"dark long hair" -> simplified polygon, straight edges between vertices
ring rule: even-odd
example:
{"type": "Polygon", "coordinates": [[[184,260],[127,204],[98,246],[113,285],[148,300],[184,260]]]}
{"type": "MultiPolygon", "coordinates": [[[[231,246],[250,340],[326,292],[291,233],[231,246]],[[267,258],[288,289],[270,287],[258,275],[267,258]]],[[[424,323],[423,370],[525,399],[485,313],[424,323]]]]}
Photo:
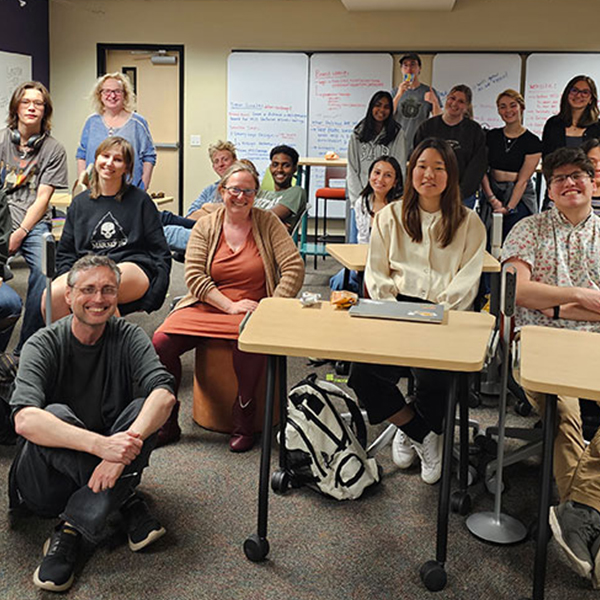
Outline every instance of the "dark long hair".
{"type": "Polygon", "coordinates": [[[459,171],[456,156],[450,144],[444,140],[436,138],[427,138],[420,143],[411,155],[408,166],[406,186],[402,206],[402,221],[405,229],[413,241],[417,243],[422,242],[423,237],[419,207],[419,195],[413,186],[412,175],[418,160],[424,151],[429,148],[436,150],[441,155],[447,174],[447,185],[441,196],[441,209],[442,217],[436,226],[436,238],[442,247],[448,246],[452,241],[456,232],[468,213],[462,202],[459,185],[459,171]]]}
{"type": "Polygon", "coordinates": [[[380,90],[373,95],[368,106],[365,118],[358,123],[355,129],[361,142],[366,143],[372,141],[377,137],[378,133],[376,122],[373,116],[373,109],[375,105],[380,99],[385,98],[389,101],[390,113],[388,118],[383,124],[383,130],[385,133],[381,143],[386,146],[390,145],[394,140],[398,134],[400,126],[396,121],[393,115],[393,100],[391,94],[385,90],[380,90]]]}
{"type": "Polygon", "coordinates": [[[368,172],[368,180],[367,184],[361,193],[362,205],[364,209],[369,215],[374,216],[371,204],[370,203],[370,199],[374,192],[370,182],[370,176],[372,171],[377,163],[382,162],[390,164],[395,171],[396,179],[395,183],[386,195],[386,199],[387,203],[393,202],[402,196],[403,188],[403,180],[401,168],[396,158],[392,156],[382,155],[374,160],[369,167],[368,172]]]}
{"type": "Polygon", "coordinates": [[[579,75],[572,78],[567,84],[561,96],[559,117],[567,127],[571,125],[584,128],[589,126],[597,122],[599,117],[598,100],[598,95],[596,85],[593,79],[585,75],[579,75]],[[590,101],[588,105],[584,110],[577,123],[572,123],[572,109],[568,101],[569,94],[572,87],[577,83],[582,81],[587,83],[590,89],[591,93],[590,101]]]}

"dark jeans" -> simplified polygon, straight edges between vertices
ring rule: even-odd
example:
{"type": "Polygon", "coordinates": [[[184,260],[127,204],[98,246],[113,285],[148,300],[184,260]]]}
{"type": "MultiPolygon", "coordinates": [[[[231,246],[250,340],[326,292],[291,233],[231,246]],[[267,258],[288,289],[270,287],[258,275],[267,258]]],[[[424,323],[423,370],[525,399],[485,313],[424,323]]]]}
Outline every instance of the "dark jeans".
{"type": "MultiPolygon", "coordinates": [[[[16,498],[35,514],[46,517],[59,516],[70,523],[88,539],[94,543],[99,541],[109,514],[120,507],[132,494],[141,479],[142,471],[148,464],[149,457],[156,443],[156,433],[144,441],[142,451],[132,463],[126,466],[120,478],[112,489],[94,493],[87,485],[92,473],[102,459],[94,455],[69,449],[40,446],[25,440],[21,444],[12,466],[9,478],[11,505],[16,498]]],[[[140,413],[145,398],[138,398],[129,404],[118,417],[107,435],[127,430],[140,413]]],[[[44,408],[62,420],[81,428],[86,427],[67,405],[52,404],[44,408]]]]}
{"type": "Polygon", "coordinates": [[[415,390],[416,400],[412,405],[414,409],[424,420],[435,433],[441,434],[443,430],[443,421],[445,413],[448,393],[451,382],[451,373],[447,371],[360,363],[352,363],[348,384],[354,391],[367,412],[370,423],[376,424],[388,419],[406,406],[405,398],[397,386],[401,377],[406,376],[412,371],[415,383],[415,390]]]}

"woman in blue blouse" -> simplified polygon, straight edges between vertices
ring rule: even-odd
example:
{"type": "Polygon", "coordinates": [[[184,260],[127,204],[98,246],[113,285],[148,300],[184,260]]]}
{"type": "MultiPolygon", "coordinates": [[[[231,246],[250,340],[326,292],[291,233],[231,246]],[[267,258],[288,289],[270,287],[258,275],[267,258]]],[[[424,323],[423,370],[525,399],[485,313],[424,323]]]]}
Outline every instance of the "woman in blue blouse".
{"type": "Polygon", "coordinates": [[[79,175],[88,167],[94,163],[96,150],[101,142],[108,137],[119,136],[129,141],[134,150],[134,165],[131,183],[137,187],[148,191],[153,170],[156,163],[156,151],[147,121],[134,110],[136,99],[129,79],[121,73],[116,72],[100,76],[92,92],[93,101],[96,112],[88,117],[84,125],[76,156],[79,175]]]}

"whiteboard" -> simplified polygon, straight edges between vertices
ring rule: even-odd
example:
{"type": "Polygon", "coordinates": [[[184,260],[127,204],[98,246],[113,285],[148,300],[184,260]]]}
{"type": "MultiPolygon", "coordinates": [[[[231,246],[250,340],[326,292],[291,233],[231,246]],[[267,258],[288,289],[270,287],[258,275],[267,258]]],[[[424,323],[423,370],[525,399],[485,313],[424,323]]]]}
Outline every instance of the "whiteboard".
{"type": "Polygon", "coordinates": [[[497,114],[496,101],[497,95],[508,88],[520,90],[522,60],[518,54],[499,53],[495,54],[448,53],[435,55],[433,62],[433,73],[432,82],[433,86],[439,93],[443,106],[447,95],[452,87],[457,84],[467,84],[473,92],[473,101],[474,119],[484,128],[504,127],[504,123],[497,114]]]}
{"type": "MultiPolygon", "coordinates": [[[[392,87],[393,59],[391,55],[386,53],[363,54],[341,53],[317,53],[312,56],[310,62],[308,145],[308,155],[312,157],[323,157],[326,152],[334,151],[341,157],[347,157],[348,142],[353,129],[359,121],[365,117],[367,106],[374,93],[380,90],[390,91],[392,87]]],[[[312,168],[311,173],[311,187],[309,197],[313,196],[314,190],[323,186],[325,168],[312,168]]],[[[344,217],[346,208],[339,201],[328,205],[328,217],[344,217]]]]}
{"type": "Polygon", "coordinates": [[[12,94],[18,85],[26,81],[31,80],[32,66],[32,58],[28,55],[0,51],[0,128],[4,127],[8,114],[8,108],[12,94]]]}
{"type": "Polygon", "coordinates": [[[252,160],[261,174],[265,172],[269,163],[269,150],[276,145],[285,144],[295,148],[301,156],[306,155],[308,98],[308,56],[303,53],[267,53],[241,52],[230,54],[228,61],[228,110],[227,115],[228,139],[234,142],[239,157],[252,160]]]}
{"type": "Polygon", "coordinates": [[[541,136],[545,122],[553,115],[559,112],[560,97],[565,86],[572,77],[579,75],[586,75],[590,77],[598,84],[600,80],[600,54],[532,54],[527,58],[526,67],[525,98],[526,106],[525,125],[536,134],[541,136]]]}

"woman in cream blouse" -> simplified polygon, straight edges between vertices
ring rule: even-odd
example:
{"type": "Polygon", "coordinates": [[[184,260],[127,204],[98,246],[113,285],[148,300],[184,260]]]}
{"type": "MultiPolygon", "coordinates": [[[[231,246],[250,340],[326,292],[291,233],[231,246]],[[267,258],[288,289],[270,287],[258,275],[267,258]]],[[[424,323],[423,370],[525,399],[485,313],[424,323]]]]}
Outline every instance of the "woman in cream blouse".
{"type": "MultiPolygon", "coordinates": [[[[470,310],[477,293],[483,262],[486,235],[484,227],[477,214],[463,205],[460,194],[458,166],[453,150],[446,141],[430,138],[421,142],[410,157],[404,199],[390,204],[375,214],[365,274],[365,284],[372,299],[417,301],[443,304],[446,309],[470,310]]],[[[352,367],[349,383],[367,410],[370,422],[377,423],[387,419],[399,428],[393,443],[393,460],[401,468],[409,468],[417,456],[421,459],[421,478],[431,485],[439,480],[441,473],[442,439],[441,435],[449,377],[447,372],[424,369],[412,369],[416,384],[416,397],[411,405],[396,386],[401,376],[406,376],[409,368],[384,365],[369,365],[355,363],[352,367]]]]}

